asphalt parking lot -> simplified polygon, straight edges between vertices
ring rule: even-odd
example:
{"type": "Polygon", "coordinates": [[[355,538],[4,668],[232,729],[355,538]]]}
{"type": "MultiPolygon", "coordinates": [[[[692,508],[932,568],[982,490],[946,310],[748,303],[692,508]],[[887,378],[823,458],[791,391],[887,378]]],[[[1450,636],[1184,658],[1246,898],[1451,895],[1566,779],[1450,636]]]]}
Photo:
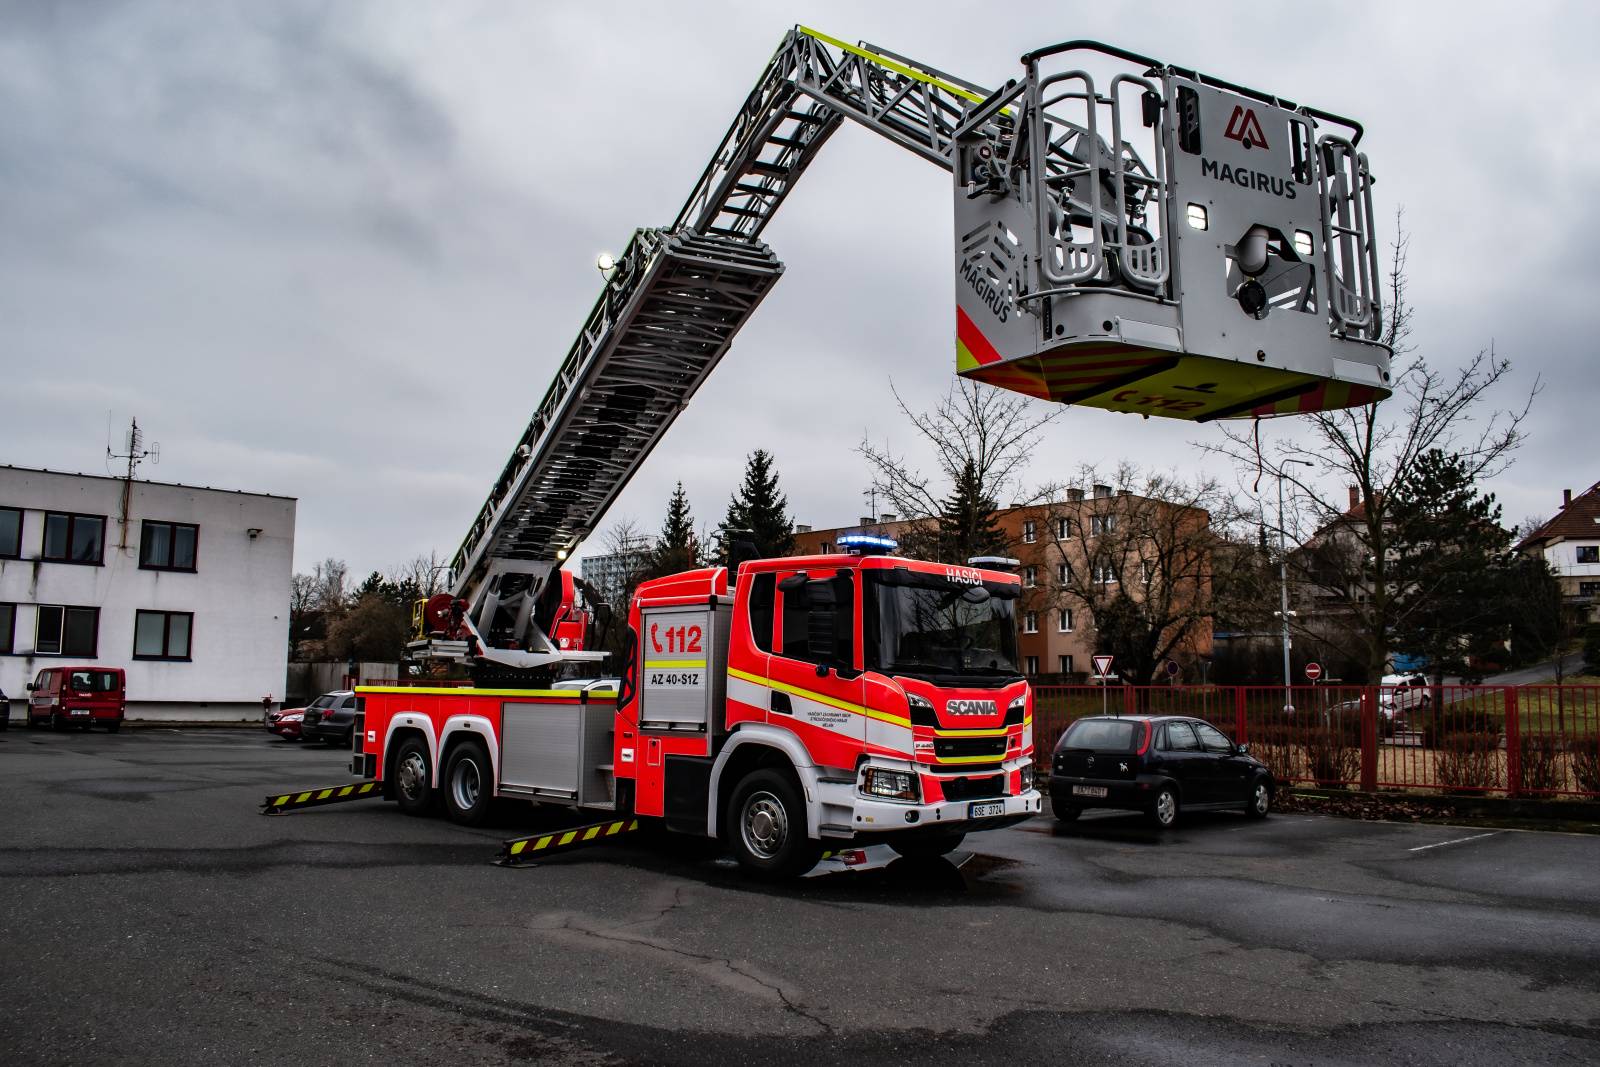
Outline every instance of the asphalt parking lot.
{"type": "Polygon", "coordinates": [[[262,818],[258,804],[267,791],[348,781],[346,753],[237,730],[169,729],[62,735],[13,729],[0,735],[0,977],[0,1059],[9,1064],[772,1064],[1278,1064],[1282,1065],[1600,1063],[1600,838],[1281,815],[1257,823],[1229,814],[1198,816],[1164,836],[1116,815],[1056,829],[1047,818],[974,838],[951,859],[824,874],[779,887],[750,881],[713,849],[625,839],[518,870],[490,865],[500,838],[533,832],[564,815],[509,804],[488,829],[410,818],[375,800],[262,818]]]}

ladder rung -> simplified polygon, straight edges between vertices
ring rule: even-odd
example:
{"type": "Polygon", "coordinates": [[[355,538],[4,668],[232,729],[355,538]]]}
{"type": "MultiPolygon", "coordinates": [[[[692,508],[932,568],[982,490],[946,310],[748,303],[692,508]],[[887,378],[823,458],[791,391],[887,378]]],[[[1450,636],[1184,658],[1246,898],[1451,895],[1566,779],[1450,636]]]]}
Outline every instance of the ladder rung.
{"type": "Polygon", "coordinates": [[[784,167],[758,160],[754,160],[747,164],[747,171],[781,178],[788,180],[790,173],[790,168],[784,167]]]}

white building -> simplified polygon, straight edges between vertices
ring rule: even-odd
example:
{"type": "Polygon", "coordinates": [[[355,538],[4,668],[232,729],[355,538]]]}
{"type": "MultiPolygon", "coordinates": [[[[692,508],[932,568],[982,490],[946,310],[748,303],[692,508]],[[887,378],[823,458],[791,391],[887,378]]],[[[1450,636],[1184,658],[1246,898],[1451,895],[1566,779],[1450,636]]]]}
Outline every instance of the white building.
{"type": "Polygon", "coordinates": [[[92,662],[126,669],[129,718],[231,718],[258,714],[264,695],[280,701],[285,682],[296,503],[294,498],[5,466],[0,468],[0,689],[17,702],[26,696],[25,685],[44,667],[63,662],[92,662]]]}
{"type": "Polygon", "coordinates": [[[1558,574],[1569,610],[1586,622],[1600,621],[1600,482],[1574,499],[1570,490],[1563,491],[1563,502],[1557,515],[1524,539],[1517,547],[1518,552],[1542,556],[1558,574]]]}

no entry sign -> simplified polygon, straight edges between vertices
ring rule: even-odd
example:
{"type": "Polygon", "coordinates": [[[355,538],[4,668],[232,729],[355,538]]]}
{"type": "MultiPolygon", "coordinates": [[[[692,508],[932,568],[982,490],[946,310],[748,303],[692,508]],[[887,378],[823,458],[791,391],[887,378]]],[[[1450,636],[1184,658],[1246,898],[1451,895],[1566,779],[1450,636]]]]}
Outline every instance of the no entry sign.
{"type": "Polygon", "coordinates": [[[1319,664],[1313,662],[1307,664],[1305,668],[1305,673],[1307,678],[1314,682],[1318,680],[1322,674],[1322,670],[1319,664]]]}

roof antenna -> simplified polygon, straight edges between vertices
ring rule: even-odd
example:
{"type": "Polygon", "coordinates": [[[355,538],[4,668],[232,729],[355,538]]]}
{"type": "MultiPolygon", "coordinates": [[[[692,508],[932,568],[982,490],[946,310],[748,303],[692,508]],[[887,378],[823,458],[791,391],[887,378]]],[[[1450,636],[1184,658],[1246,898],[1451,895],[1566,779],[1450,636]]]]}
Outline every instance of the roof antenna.
{"type": "MultiPolygon", "coordinates": [[[[152,464],[159,464],[160,446],[158,442],[151,443],[148,448],[144,447],[143,435],[137,424],[136,418],[133,418],[125,442],[125,453],[114,453],[108,440],[107,449],[107,460],[118,459],[127,461],[121,505],[119,551],[127,551],[127,532],[131,499],[131,486],[137,465],[148,458],[152,464]]],[[[108,439],[109,435],[109,416],[108,412],[108,439]]]]}

